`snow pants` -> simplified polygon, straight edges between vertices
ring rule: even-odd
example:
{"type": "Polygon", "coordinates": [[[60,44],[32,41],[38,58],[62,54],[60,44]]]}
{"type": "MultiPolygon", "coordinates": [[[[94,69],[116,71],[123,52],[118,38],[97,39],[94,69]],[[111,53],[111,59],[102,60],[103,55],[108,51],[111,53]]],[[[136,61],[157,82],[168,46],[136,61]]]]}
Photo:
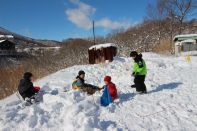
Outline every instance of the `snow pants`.
{"type": "Polygon", "coordinates": [[[19,94],[23,97],[24,101],[26,97],[30,98],[35,95],[35,94],[39,92],[39,90],[35,90],[34,88],[32,89],[30,89],[25,92],[21,94],[19,94]]]}
{"type": "Polygon", "coordinates": [[[87,92],[87,94],[91,95],[95,93],[96,91],[100,91],[100,88],[96,86],[89,84],[84,84],[84,86],[80,89],[84,92],[87,92]]]}
{"type": "Polygon", "coordinates": [[[145,78],[147,76],[143,75],[136,75],[134,79],[134,82],[136,87],[136,91],[139,92],[146,92],[147,90],[146,91],[145,78]]]}

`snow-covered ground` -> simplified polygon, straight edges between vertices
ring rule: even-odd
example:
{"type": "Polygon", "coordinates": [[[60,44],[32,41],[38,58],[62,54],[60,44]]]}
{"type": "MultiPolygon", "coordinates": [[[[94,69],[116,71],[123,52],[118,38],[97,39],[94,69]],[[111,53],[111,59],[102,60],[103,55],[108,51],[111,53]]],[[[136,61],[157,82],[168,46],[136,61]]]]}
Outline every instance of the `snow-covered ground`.
{"type": "Polygon", "coordinates": [[[13,130],[22,131],[33,130],[40,131],[38,130],[79,131],[98,131],[102,130],[117,131],[197,131],[197,57],[191,57],[191,62],[186,62],[184,57],[165,57],[150,53],[144,55],[144,59],[146,60],[148,68],[148,73],[146,81],[148,92],[148,94],[144,95],[137,94],[134,89],[130,88],[133,79],[130,75],[132,71],[132,60],[129,58],[118,58],[112,63],[96,65],[76,66],[61,70],[42,79],[33,84],[43,87],[41,88],[47,92],[41,98],[41,103],[23,109],[18,99],[15,94],[5,100],[0,101],[0,130],[13,130]],[[106,75],[111,75],[113,81],[117,86],[120,98],[108,107],[101,107],[99,102],[101,94],[99,92],[92,96],[88,96],[78,91],[71,90],[71,84],[78,71],[79,70],[85,70],[87,82],[93,84],[101,86],[103,85],[103,77],[106,75]]]}

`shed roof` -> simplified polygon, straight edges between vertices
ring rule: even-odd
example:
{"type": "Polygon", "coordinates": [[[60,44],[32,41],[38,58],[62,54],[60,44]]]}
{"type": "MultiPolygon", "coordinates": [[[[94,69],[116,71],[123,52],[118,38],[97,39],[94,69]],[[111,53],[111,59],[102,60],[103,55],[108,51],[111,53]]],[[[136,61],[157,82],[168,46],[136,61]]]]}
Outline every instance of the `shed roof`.
{"type": "Polygon", "coordinates": [[[4,42],[6,40],[0,40],[0,43],[4,42]]]}
{"type": "Polygon", "coordinates": [[[89,50],[91,50],[95,48],[96,49],[104,48],[111,47],[117,47],[116,44],[112,43],[104,43],[106,44],[101,44],[95,45],[90,47],[89,50]]]}
{"type": "Polygon", "coordinates": [[[192,43],[196,43],[196,40],[192,39],[186,39],[188,40],[181,41],[181,43],[185,43],[189,42],[192,43]]]}
{"type": "Polygon", "coordinates": [[[181,41],[189,39],[197,40],[197,34],[188,34],[184,35],[178,35],[174,37],[174,41],[181,41]]]}
{"type": "Polygon", "coordinates": [[[6,39],[2,39],[4,40],[0,40],[0,44],[1,44],[6,41],[7,42],[14,44],[16,44],[11,41],[6,39]]]}
{"type": "Polygon", "coordinates": [[[12,35],[0,35],[0,38],[14,38],[14,36],[12,35]]]}
{"type": "Polygon", "coordinates": [[[176,47],[177,46],[180,46],[184,44],[190,43],[193,44],[197,44],[196,41],[197,40],[190,39],[186,39],[188,40],[184,40],[180,42],[175,42],[176,47]]]}

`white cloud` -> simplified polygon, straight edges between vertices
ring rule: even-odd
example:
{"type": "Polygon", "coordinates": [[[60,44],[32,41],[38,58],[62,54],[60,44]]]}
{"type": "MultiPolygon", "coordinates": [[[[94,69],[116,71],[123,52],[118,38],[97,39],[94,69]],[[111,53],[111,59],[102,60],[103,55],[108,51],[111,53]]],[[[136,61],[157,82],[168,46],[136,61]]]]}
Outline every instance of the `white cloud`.
{"type": "Polygon", "coordinates": [[[95,8],[91,6],[81,2],[78,0],[70,0],[70,2],[71,2],[75,5],[78,7],[73,9],[68,9],[67,8],[66,13],[68,17],[68,21],[69,20],[76,25],[81,28],[86,29],[91,29],[92,25],[92,23],[91,16],[95,13],[96,9],[95,8]]]}
{"type": "Polygon", "coordinates": [[[130,26],[131,26],[130,22],[126,21],[111,21],[111,20],[107,18],[104,18],[98,21],[96,21],[95,25],[98,27],[102,27],[106,28],[115,29],[113,30],[123,28],[124,29],[129,27],[130,26]]]}
{"type": "MultiPolygon", "coordinates": [[[[96,10],[96,8],[92,7],[92,6],[82,2],[79,0],[70,0],[70,2],[76,6],[78,7],[70,9],[72,8],[66,10],[66,14],[69,20],[77,26],[77,27],[89,30],[90,29],[92,28],[92,19],[91,17],[95,14],[96,10]]],[[[101,27],[107,29],[114,29],[127,28],[132,24],[128,21],[113,21],[106,17],[107,18],[102,18],[96,21],[95,24],[96,27],[101,27]]]]}

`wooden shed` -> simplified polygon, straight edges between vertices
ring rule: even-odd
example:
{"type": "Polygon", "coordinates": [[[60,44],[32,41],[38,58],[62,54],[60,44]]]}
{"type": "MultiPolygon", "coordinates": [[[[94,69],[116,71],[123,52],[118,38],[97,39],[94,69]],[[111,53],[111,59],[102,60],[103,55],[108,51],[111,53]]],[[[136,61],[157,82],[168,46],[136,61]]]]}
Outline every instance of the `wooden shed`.
{"type": "Polygon", "coordinates": [[[89,48],[88,52],[89,56],[89,62],[90,64],[94,64],[103,63],[107,61],[112,62],[114,57],[115,55],[116,57],[117,51],[117,46],[115,44],[111,43],[105,43],[107,44],[103,44],[95,45],[89,48]]]}

